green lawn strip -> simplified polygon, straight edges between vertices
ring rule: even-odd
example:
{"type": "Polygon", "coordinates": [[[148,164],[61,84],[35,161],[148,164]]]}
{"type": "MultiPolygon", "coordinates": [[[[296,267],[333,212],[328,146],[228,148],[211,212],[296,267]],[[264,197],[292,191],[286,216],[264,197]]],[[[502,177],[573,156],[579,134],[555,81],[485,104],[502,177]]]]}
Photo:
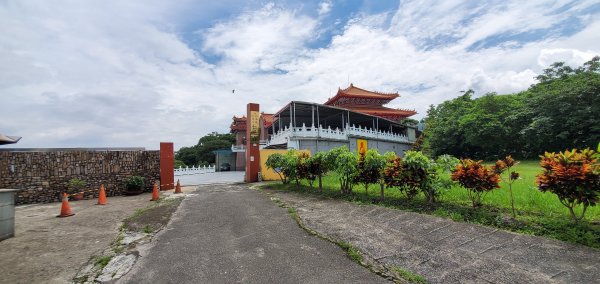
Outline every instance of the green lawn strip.
{"type": "Polygon", "coordinates": [[[346,200],[359,204],[371,204],[447,218],[455,221],[479,224],[521,233],[547,237],[600,249],[600,206],[590,207],[586,215],[586,221],[575,224],[570,220],[567,209],[561,204],[555,195],[538,191],[535,185],[535,175],[539,173],[541,169],[536,161],[523,161],[513,169],[521,174],[521,179],[512,184],[517,214],[517,219],[511,219],[511,210],[508,186],[505,182],[501,182],[501,188],[492,191],[485,197],[483,206],[479,208],[472,208],[466,190],[458,186],[442,192],[438,203],[433,206],[427,204],[422,194],[409,201],[398,189],[390,188],[385,190],[385,201],[379,201],[379,185],[371,185],[367,194],[363,185],[354,185],[353,195],[341,195],[339,188],[339,183],[335,174],[331,173],[323,179],[323,193],[319,193],[317,188],[312,188],[303,180],[299,186],[292,184],[271,183],[263,187],[280,190],[289,190],[305,194],[311,194],[346,200]]]}

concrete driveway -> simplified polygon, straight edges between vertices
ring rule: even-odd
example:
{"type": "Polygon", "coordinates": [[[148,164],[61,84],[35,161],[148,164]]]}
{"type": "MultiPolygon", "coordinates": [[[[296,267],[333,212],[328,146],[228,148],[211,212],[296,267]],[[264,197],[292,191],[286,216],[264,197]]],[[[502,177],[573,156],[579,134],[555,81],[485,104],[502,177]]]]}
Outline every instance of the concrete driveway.
{"type": "Polygon", "coordinates": [[[287,209],[279,207],[265,195],[242,184],[201,185],[196,192],[197,196],[189,196],[185,199],[167,227],[154,238],[150,247],[146,249],[140,249],[140,257],[133,269],[118,283],[375,283],[387,283],[386,279],[382,278],[350,260],[342,249],[332,243],[308,234],[289,216],[287,209]]]}

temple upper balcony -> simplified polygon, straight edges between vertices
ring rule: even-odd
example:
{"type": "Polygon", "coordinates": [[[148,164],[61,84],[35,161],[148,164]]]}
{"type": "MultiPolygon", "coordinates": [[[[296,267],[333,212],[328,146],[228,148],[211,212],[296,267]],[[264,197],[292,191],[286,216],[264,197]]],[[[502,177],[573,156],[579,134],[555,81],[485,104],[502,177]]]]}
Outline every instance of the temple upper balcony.
{"type": "Polygon", "coordinates": [[[415,142],[414,127],[405,125],[400,122],[388,120],[383,118],[336,107],[311,103],[299,102],[292,102],[274,115],[273,122],[269,129],[270,139],[264,147],[286,144],[292,140],[309,139],[347,141],[351,138],[361,138],[407,144],[415,142]]]}

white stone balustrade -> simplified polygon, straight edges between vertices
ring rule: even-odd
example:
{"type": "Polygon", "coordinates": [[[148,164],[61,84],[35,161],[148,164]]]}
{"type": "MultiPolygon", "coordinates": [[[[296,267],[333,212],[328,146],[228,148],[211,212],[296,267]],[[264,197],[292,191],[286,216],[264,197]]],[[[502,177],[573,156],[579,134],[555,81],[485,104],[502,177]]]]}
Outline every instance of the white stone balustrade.
{"type": "Polygon", "coordinates": [[[330,127],[324,128],[321,126],[317,128],[313,126],[309,127],[303,124],[302,127],[296,127],[292,128],[286,127],[272,135],[271,139],[267,144],[267,146],[287,143],[289,139],[293,137],[312,138],[320,138],[338,140],[348,140],[348,136],[369,138],[387,141],[398,142],[409,142],[408,137],[407,136],[385,131],[379,131],[372,129],[346,125],[346,129],[331,129],[330,127]]]}
{"type": "Polygon", "coordinates": [[[176,176],[189,175],[199,174],[212,173],[216,172],[216,167],[217,166],[213,165],[212,166],[208,166],[198,167],[192,166],[191,168],[186,166],[185,168],[179,167],[180,168],[174,170],[174,175],[176,176]]]}

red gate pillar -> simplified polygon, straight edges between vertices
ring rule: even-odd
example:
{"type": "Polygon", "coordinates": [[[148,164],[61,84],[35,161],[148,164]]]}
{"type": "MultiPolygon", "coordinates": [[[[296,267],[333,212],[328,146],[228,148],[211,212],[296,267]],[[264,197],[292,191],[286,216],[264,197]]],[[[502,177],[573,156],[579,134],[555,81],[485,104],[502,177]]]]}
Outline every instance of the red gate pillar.
{"type": "Polygon", "coordinates": [[[174,188],[174,147],[172,142],[161,142],[160,145],[160,190],[168,190],[174,188]]]}
{"type": "Polygon", "coordinates": [[[247,115],[246,138],[246,161],[245,178],[245,182],[256,182],[258,179],[258,173],[260,165],[259,138],[259,133],[260,129],[259,120],[260,115],[259,112],[259,104],[249,103],[247,106],[247,115]]]}

